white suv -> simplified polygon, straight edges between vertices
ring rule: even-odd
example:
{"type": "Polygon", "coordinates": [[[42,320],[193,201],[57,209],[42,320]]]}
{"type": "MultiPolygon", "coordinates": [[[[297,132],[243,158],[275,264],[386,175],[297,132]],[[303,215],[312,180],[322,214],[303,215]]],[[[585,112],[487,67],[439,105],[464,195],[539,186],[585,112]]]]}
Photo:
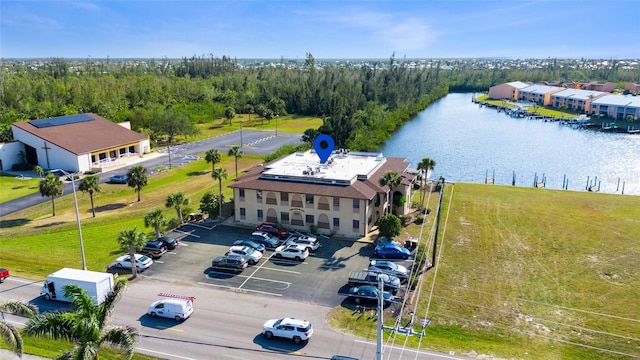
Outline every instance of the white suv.
{"type": "Polygon", "coordinates": [[[250,265],[254,265],[258,263],[262,257],[262,253],[248,246],[241,246],[235,245],[237,246],[231,246],[229,250],[225,255],[238,255],[247,257],[248,261],[250,265]]]}
{"type": "Polygon", "coordinates": [[[294,343],[299,344],[303,341],[307,341],[311,338],[313,331],[311,323],[307,321],[293,318],[283,318],[281,319],[273,319],[269,320],[264,323],[262,332],[265,337],[269,339],[276,337],[289,339],[294,341],[294,343]]]}
{"type": "Polygon", "coordinates": [[[306,246],[302,245],[290,244],[292,245],[282,245],[276,248],[273,255],[277,258],[287,258],[302,261],[309,256],[309,252],[306,246]]]}
{"type": "Polygon", "coordinates": [[[288,245],[290,244],[303,245],[307,247],[309,251],[313,251],[317,250],[320,246],[320,244],[317,238],[312,236],[304,235],[293,235],[286,240],[284,244],[288,245]]]}

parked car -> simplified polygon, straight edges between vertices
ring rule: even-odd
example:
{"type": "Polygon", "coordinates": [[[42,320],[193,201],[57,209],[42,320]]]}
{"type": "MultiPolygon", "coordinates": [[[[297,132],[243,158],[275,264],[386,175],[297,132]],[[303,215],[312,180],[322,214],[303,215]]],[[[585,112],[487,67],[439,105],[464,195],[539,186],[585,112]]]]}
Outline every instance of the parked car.
{"type": "Polygon", "coordinates": [[[10,276],[9,271],[8,269],[4,268],[0,268],[0,283],[4,282],[5,279],[10,276]]]}
{"type": "Polygon", "coordinates": [[[149,256],[154,259],[158,259],[167,252],[167,248],[165,246],[162,241],[156,240],[151,241],[147,241],[144,246],[140,251],[140,253],[149,256]]]}
{"type": "MultiPolygon", "coordinates": [[[[141,272],[149,268],[153,264],[153,260],[149,257],[142,254],[135,254],[135,261],[137,270],[141,272]]],[[[132,269],[132,264],[129,254],[120,257],[115,260],[115,265],[122,268],[132,269]]]]}
{"type": "Polygon", "coordinates": [[[349,273],[348,280],[348,284],[353,286],[356,285],[370,285],[377,286],[379,280],[382,280],[384,288],[389,291],[395,294],[401,286],[401,282],[400,278],[386,274],[367,271],[353,271],[349,273]]]}
{"type": "Polygon", "coordinates": [[[293,244],[305,246],[311,252],[316,250],[320,247],[320,243],[316,237],[305,235],[293,235],[286,240],[284,244],[287,245],[293,244]]]}
{"type": "Polygon", "coordinates": [[[306,246],[302,245],[297,245],[294,244],[290,245],[282,245],[276,248],[273,255],[277,258],[287,258],[297,260],[304,260],[309,256],[309,252],[306,246]]]}
{"type": "Polygon", "coordinates": [[[270,248],[275,248],[279,245],[280,241],[277,238],[266,233],[265,232],[255,231],[255,233],[254,231],[249,239],[249,240],[253,241],[257,243],[265,245],[265,247],[270,248]]]}
{"type": "Polygon", "coordinates": [[[369,266],[367,270],[376,272],[383,273],[398,277],[405,280],[408,276],[408,270],[407,268],[392,261],[386,260],[370,260],[369,266]]]}
{"type": "Polygon", "coordinates": [[[385,258],[402,259],[408,259],[411,253],[408,249],[399,246],[393,243],[389,243],[384,245],[378,244],[375,249],[375,255],[379,257],[385,258]]]}
{"type": "Polygon", "coordinates": [[[212,262],[211,268],[215,269],[228,270],[232,270],[238,272],[242,272],[248,265],[248,260],[245,256],[231,255],[227,255],[223,256],[220,256],[213,259],[212,262]]]}
{"type": "Polygon", "coordinates": [[[294,341],[294,343],[299,344],[304,341],[308,341],[312,337],[313,331],[311,323],[306,320],[304,320],[293,318],[284,318],[280,319],[273,319],[269,320],[264,323],[262,333],[267,339],[271,339],[275,337],[289,339],[294,341]]]}
{"type": "Polygon", "coordinates": [[[262,253],[266,250],[266,249],[265,245],[257,243],[251,240],[245,240],[239,239],[241,240],[236,240],[233,244],[233,245],[238,246],[248,246],[262,253]]]}
{"type": "Polygon", "coordinates": [[[119,174],[121,175],[115,175],[110,177],[110,182],[114,184],[127,184],[128,180],[128,176],[123,174],[119,174]]]}
{"type": "Polygon", "coordinates": [[[182,321],[187,319],[193,312],[193,304],[191,300],[187,299],[176,299],[170,298],[157,301],[151,304],[147,312],[150,316],[155,317],[157,316],[175,319],[177,321],[182,321]]]}
{"type": "Polygon", "coordinates": [[[165,247],[169,250],[174,250],[179,244],[179,240],[176,239],[172,237],[167,236],[163,236],[157,239],[157,240],[162,242],[165,247]]]}
{"type": "MultiPolygon", "coordinates": [[[[379,296],[379,291],[377,287],[369,285],[363,285],[359,286],[351,287],[348,291],[347,296],[353,299],[355,303],[359,304],[363,302],[370,302],[377,303],[379,296]]],[[[383,297],[385,304],[389,304],[392,300],[393,296],[389,291],[383,291],[383,297]]]]}
{"type": "Polygon", "coordinates": [[[254,265],[258,263],[262,257],[262,253],[248,246],[240,246],[234,245],[227,251],[226,255],[238,255],[247,257],[249,265],[254,265]]]}
{"type": "Polygon", "coordinates": [[[264,222],[258,226],[257,229],[259,231],[265,232],[280,239],[286,239],[289,235],[289,231],[285,228],[283,227],[279,224],[268,222],[264,222]]]}

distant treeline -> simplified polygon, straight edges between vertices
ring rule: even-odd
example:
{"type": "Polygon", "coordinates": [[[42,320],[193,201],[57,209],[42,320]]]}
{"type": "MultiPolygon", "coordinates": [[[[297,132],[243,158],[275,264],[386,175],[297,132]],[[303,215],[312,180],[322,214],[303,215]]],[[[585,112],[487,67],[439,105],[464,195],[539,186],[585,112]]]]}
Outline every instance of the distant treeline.
{"type": "Polygon", "coordinates": [[[0,141],[11,140],[10,124],[17,121],[92,112],[117,122],[131,121],[132,129],[150,134],[150,121],[167,108],[185,114],[194,123],[205,123],[234,114],[254,114],[267,119],[288,114],[323,117],[324,123],[318,131],[332,135],[338,147],[345,147],[355,150],[376,150],[405,122],[450,91],[486,91],[490,86],[509,81],[564,81],[573,80],[628,81],[634,76],[638,79],[638,71],[615,68],[573,71],[565,69],[559,65],[544,69],[520,70],[482,70],[468,69],[444,70],[437,62],[428,68],[410,69],[392,56],[382,69],[375,65],[352,68],[337,66],[317,67],[312,54],[307,54],[304,65],[291,67],[283,63],[279,66],[243,67],[230,57],[197,57],[185,58],[178,62],[147,60],[124,62],[79,62],[56,58],[35,62],[4,62],[0,80],[0,141]]]}

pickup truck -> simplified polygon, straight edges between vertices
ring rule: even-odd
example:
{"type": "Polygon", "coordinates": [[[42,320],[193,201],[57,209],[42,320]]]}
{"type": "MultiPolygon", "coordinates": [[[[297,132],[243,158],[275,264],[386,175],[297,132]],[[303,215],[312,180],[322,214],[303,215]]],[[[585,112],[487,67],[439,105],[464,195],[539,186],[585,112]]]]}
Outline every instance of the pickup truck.
{"type": "Polygon", "coordinates": [[[5,268],[0,268],[0,283],[2,283],[8,276],[9,278],[9,270],[5,268]]]}
{"type": "Polygon", "coordinates": [[[372,285],[376,287],[378,286],[378,276],[383,281],[383,285],[385,290],[391,291],[393,293],[397,292],[401,285],[401,280],[397,277],[386,274],[380,274],[375,272],[365,271],[354,271],[349,273],[348,282],[349,285],[372,285]]]}

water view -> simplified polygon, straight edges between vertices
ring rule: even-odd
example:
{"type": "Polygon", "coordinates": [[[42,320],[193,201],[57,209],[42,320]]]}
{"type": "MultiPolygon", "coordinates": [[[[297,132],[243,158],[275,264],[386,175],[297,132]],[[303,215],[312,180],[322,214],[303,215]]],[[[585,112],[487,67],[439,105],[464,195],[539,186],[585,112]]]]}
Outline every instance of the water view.
{"type": "Polygon", "coordinates": [[[607,133],[590,130],[577,129],[556,123],[510,117],[494,109],[482,108],[471,102],[474,93],[450,94],[423,111],[414,119],[406,124],[383,146],[382,151],[385,156],[406,157],[414,168],[425,156],[437,161],[432,176],[432,180],[442,176],[449,182],[465,182],[484,183],[486,178],[494,178],[494,184],[511,185],[515,174],[516,186],[533,187],[535,180],[544,181],[547,189],[562,189],[565,183],[568,190],[585,191],[588,184],[601,192],[640,196],[640,134],[607,133]]]}

